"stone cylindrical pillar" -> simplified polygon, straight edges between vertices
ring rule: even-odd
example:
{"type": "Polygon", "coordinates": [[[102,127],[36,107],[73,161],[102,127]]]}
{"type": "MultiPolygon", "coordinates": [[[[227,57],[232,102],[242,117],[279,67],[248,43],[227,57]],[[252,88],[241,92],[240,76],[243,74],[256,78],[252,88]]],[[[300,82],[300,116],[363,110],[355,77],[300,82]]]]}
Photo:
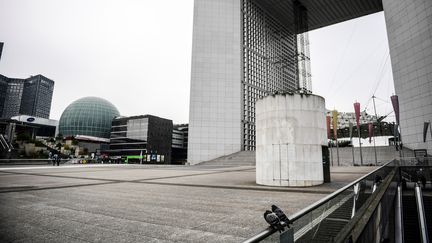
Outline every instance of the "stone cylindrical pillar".
{"type": "Polygon", "coordinates": [[[322,146],[327,146],[325,111],[325,102],[324,98],[315,95],[286,94],[280,95],[267,96],[257,102],[256,111],[256,180],[257,184],[276,186],[296,186],[301,187],[318,185],[323,183],[323,169],[322,146]]]}

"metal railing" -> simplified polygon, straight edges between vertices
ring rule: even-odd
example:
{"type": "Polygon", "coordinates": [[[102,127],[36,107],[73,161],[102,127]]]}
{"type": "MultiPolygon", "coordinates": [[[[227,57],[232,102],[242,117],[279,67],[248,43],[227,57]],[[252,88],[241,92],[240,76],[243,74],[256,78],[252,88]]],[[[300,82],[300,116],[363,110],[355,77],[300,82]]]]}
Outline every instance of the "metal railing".
{"type": "MultiPolygon", "coordinates": [[[[291,225],[294,229],[294,240],[298,240],[311,230],[313,228],[318,226],[325,217],[334,212],[337,207],[342,205],[354,196],[354,186],[358,184],[361,186],[360,194],[367,197],[371,195],[374,181],[377,175],[381,176],[381,178],[385,178],[389,173],[393,167],[394,161],[391,161],[345,186],[307,207],[292,215],[289,218],[293,224],[291,225]]],[[[268,227],[261,232],[246,240],[242,243],[251,243],[260,242],[269,238],[277,231],[271,227],[268,227]]],[[[356,211],[363,206],[364,201],[358,203],[354,211],[356,211]]]]}
{"type": "MultiPolygon", "coordinates": [[[[385,232],[383,227],[389,224],[388,220],[390,212],[397,194],[397,185],[407,177],[413,183],[417,182],[419,177],[418,172],[432,167],[432,157],[414,158],[405,158],[391,161],[358,179],[289,217],[292,223],[292,227],[294,232],[294,241],[306,242],[318,239],[317,233],[322,223],[326,218],[344,205],[352,205],[352,215],[347,224],[341,227],[339,232],[330,241],[338,241],[343,242],[355,239],[371,239],[377,236],[376,232],[385,232]],[[376,178],[380,178],[382,183],[377,183],[376,178]]],[[[248,239],[243,243],[251,243],[271,240],[274,241],[279,241],[275,229],[268,227],[263,231],[248,239]]],[[[425,173],[427,182],[432,180],[430,173],[425,173]]]]}

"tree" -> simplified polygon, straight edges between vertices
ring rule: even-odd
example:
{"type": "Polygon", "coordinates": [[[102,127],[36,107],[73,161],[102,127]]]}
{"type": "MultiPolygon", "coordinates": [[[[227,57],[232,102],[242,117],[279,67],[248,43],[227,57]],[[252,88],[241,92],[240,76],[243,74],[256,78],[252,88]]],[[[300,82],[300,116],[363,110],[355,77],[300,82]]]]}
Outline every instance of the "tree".
{"type": "Polygon", "coordinates": [[[43,147],[44,145],[41,141],[37,140],[35,142],[35,146],[38,147],[43,147]]]}
{"type": "Polygon", "coordinates": [[[60,142],[56,144],[56,148],[59,149],[63,146],[62,145],[60,142]]]}

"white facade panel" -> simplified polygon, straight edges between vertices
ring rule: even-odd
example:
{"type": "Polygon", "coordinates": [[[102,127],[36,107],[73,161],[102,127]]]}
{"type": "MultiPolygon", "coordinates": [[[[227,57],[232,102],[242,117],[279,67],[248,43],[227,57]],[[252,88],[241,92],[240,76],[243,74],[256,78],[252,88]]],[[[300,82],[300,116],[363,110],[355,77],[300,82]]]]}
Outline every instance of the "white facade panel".
{"type": "Polygon", "coordinates": [[[194,164],[237,152],[241,150],[241,50],[241,21],[240,0],[195,0],[194,7],[194,15],[193,38],[190,105],[188,156],[188,162],[194,164]]]}
{"type": "Polygon", "coordinates": [[[432,121],[432,0],[418,0],[414,1],[398,0],[383,0],[383,4],[387,29],[394,78],[395,90],[399,98],[400,108],[400,120],[402,132],[402,140],[405,146],[412,149],[427,149],[430,154],[432,151],[432,139],[429,133],[425,144],[423,141],[423,123],[426,121],[432,121]]]}

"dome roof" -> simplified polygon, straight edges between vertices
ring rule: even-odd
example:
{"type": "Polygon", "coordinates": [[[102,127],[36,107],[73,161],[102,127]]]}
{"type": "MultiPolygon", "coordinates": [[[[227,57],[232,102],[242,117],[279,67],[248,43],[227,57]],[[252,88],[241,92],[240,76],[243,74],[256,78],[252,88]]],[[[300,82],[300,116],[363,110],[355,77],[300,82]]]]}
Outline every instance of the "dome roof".
{"type": "Polygon", "coordinates": [[[61,116],[59,123],[59,132],[64,136],[68,136],[85,135],[104,138],[109,138],[110,136],[112,119],[120,115],[120,114],[116,107],[111,103],[104,99],[96,97],[84,97],[73,102],[65,109],[61,116]]]}

